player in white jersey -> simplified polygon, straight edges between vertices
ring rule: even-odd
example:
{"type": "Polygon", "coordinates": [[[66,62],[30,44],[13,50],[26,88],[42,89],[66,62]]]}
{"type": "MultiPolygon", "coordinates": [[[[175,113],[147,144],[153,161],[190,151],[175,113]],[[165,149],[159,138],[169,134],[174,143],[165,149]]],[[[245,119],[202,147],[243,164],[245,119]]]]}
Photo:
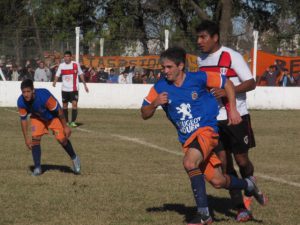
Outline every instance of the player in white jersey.
{"type": "Polygon", "coordinates": [[[78,96],[79,84],[79,77],[84,85],[85,91],[88,92],[88,88],[84,79],[84,75],[79,64],[76,62],[72,61],[72,55],[70,51],[66,51],[64,54],[64,62],[60,64],[57,70],[53,84],[54,88],[60,76],[62,76],[62,97],[63,109],[66,120],[69,124],[72,127],[76,127],[78,126],[75,122],[78,114],[77,109],[79,94],[78,96]],[[68,121],[68,102],[72,103],[72,119],[70,123],[68,121]]]}
{"type": "MultiPolygon", "coordinates": [[[[223,90],[215,88],[210,90],[218,100],[219,106],[218,124],[220,137],[219,144],[215,150],[222,162],[222,166],[223,172],[231,175],[238,176],[233,166],[232,153],[239,168],[242,178],[253,176],[254,169],[253,165],[248,156],[248,150],[255,146],[255,142],[253,132],[251,127],[250,118],[246,103],[246,92],[253,90],[256,85],[250,70],[249,69],[241,54],[227,47],[221,46],[219,42],[219,28],[217,24],[211,21],[204,21],[196,28],[197,36],[197,43],[202,53],[198,58],[199,69],[205,71],[215,71],[227,76],[233,83],[235,87],[237,107],[243,121],[238,125],[232,126],[228,126],[228,120],[227,113],[230,109],[227,103],[226,94],[223,90]]],[[[231,197],[235,206],[238,210],[237,221],[244,222],[250,220],[252,216],[250,209],[251,199],[249,193],[245,192],[244,203],[241,191],[230,191],[231,197]]]]}

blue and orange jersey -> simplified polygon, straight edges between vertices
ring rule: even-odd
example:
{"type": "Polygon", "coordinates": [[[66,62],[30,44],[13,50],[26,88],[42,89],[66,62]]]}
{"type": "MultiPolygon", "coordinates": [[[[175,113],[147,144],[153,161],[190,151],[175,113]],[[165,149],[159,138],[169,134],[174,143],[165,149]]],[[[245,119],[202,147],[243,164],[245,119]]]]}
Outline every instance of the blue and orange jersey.
{"type": "Polygon", "coordinates": [[[179,88],[165,78],[160,80],[150,89],[149,93],[143,102],[143,106],[151,104],[161,92],[168,92],[168,104],[162,105],[162,107],[168,118],[176,128],[178,133],[178,138],[181,143],[183,143],[199,128],[209,126],[213,128],[217,133],[217,122],[216,118],[218,114],[218,105],[215,98],[208,90],[208,88],[224,88],[226,81],[226,77],[221,75],[220,73],[199,71],[197,72],[187,72],[183,83],[179,88]]]}
{"type": "Polygon", "coordinates": [[[23,96],[21,94],[18,99],[17,104],[19,113],[21,120],[25,120],[30,113],[32,117],[38,118],[44,121],[49,121],[53,119],[55,117],[57,117],[57,113],[60,108],[61,108],[59,103],[53,95],[46,89],[40,88],[42,89],[35,89],[34,96],[34,98],[32,102],[27,102],[25,101],[23,96]]]}

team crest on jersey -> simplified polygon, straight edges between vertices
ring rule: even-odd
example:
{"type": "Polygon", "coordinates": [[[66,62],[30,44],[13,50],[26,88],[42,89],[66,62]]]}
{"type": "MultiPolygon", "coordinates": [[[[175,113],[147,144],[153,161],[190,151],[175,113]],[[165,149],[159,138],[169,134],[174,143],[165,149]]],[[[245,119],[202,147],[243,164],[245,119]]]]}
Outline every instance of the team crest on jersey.
{"type": "Polygon", "coordinates": [[[74,68],[74,73],[77,74],[79,72],[75,69],[74,68]]]}
{"type": "Polygon", "coordinates": [[[220,70],[221,75],[222,75],[226,76],[228,69],[224,67],[221,67],[220,70]]]}
{"type": "Polygon", "coordinates": [[[191,113],[191,108],[190,104],[186,103],[188,104],[183,103],[179,106],[181,107],[176,107],[177,113],[180,114],[182,113],[182,118],[181,116],[180,120],[186,120],[186,117],[188,117],[188,119],[192,119],[193,117],[191,113]]]}
{"type": "Polygon", "coordinates": [[[244,139],[245,144],[248,144],[249,141],[248,136],[245,136],[244,139]]]}
{"type": "Polygon", "coordinates": [[[196,91],[193,91],[191,95],[193,100],[196,100],[198,97],[198,95],[196,91]]]}

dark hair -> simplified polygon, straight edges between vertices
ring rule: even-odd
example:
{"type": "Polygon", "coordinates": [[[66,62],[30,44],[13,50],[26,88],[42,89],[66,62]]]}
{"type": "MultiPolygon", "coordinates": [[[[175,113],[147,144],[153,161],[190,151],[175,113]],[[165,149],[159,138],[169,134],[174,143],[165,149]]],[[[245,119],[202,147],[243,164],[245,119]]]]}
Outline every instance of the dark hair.
{"type": "Polygon", "coordinates": [[[220,33],[218,24],[212,21],[208,20],[205,20],[201,22],[196,28],[196,32],[199,33],[204,31],[208,31],[207,32],[211,37],[217,34],[220,38],[220,33]]]}
{"type": "Polygon", "coordinates": [[[26,79],[22,81],[21,86],[21,90],[23,90],[25,88],[29,88],[33,90],[34,89],[33,82],[31,79],[26,79]]]}
{"type": "Polygon", "coordinates": [[[64,52],[64,55],[68,55],[72,56],[72,54],[70,50],[68,50],[64,52]]]}
{"type": "Polygon", "coordinates": [[[181,63],[185,64],[186,56],[186,52],[183,48],[179,47],[173,47],[169,48],[160,54],[160,61],[162,61],[164,59],[168,59],[174,62],[177,66],[181,63]]]}

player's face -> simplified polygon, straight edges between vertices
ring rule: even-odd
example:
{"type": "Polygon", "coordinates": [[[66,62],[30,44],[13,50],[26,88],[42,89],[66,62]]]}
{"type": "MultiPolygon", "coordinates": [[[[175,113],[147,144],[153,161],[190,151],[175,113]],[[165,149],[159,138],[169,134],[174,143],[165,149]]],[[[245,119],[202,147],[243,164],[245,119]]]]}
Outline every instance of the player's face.
{"type": "Polygon", "coordinates": [[[25,100],[26,101],[28,102],[32,100],[33,98],[34,90],[32,90],[32,89],[28,87],[29,88],[23,88],[22,90],[22,94],[25,100]]]}
{"type": "Polygon", "coordinates": [[[204,53],[212,53],[218,50],[218,45],[219,47],[218,40],[218,35],[209,36],[211,35],[206,31],[202,31],[197,34],[197,44],[200,50],[204,53]]]}
{"type": "Polygon", "coordinates": [[[71,55],[67,54],[65,55],[64,56],[64,62],[68,64],[71,62],[71,55]]]}
{"type": "Polygon", "coordinates": [[[183,67],[183,63],[181,63],[177,66],[174,62],[168,59],[163,59],[162,63],[163,71],[166,75],[166,78],[170,81],[176,81],[179,76],[182,72],[183,67]]]}

